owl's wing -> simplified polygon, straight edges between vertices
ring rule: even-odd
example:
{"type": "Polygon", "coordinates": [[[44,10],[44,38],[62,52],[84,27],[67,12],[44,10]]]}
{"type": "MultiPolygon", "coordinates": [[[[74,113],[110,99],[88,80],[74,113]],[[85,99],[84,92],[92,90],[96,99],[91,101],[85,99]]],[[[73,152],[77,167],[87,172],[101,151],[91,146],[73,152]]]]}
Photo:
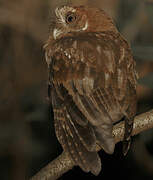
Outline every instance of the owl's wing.
{"type": "Polygon", "coordinates": [[[113,123],[119,121],[123,116],[127,105],[121,106],[121,101],[125,98],[126,94],[127,83],[125,63],[122,62],[121,52],[119,48],[119,44],[115,44],[113,37],[107,34],[94,34],[89,33],[89,34],[72,37],[67,37],[57,41],[52,50],[52,60],[50,64],[51,74],[52,89],[51,91],[52,103],[54,111],[55,127],[57,136],[64,149],[70,153],[72,159],[85,171],[90,171],[95,174],[98,174],[101,168],[100,160],[96,152],[96,141],[107,153],[113,153],[115,144],[112,135],[112,129],[113,123]],[[121,63],[118,62],[120,58],[121,63]]]}
{"type": "Polygon", "coordinates": [[[126,95],[124,99],[125,100],[121,102],[121,106],[123,104],[127,104],[127,107],[124,112],[125,117],[124,118],[125,126],[125,130],[123,142],[123,154],[126,155],[130,147],[131,141],[131,136],[133,128],[134,117],[135,117],[137,109],[137,101],[136,90],[138,74],[136,72],[135,65],[135,61],[134,61],[132,56],[131,51],[128,47],[125,52],[124,50],[124,61],[127,62],[126,69],[127,80],[127,84],[126,87],[127,87],[126,91],[126,95]]]}
{"type": "Polygon", "coordinates": [[[98,175],[101,169],[101,164],[100,159],[97,153],[96,152],[96,138],[94,132],[92,128],[83,114],[76,105],[72,98],[69,94],[65,87],[61,84],[61,85],[56,86],[52,84],[51,91],[52,102],[53,106],[54,116],[54,121],[56,133],[58,139],[62,146],[64,150],[70,154],[70,156],[75,163],[75,164],[80,166],[85,172],[87,172],[91,171],[93,174],[98,175]],[[63,97],[59,96],[62,94],[63,97]],[[60,95],[58,94],[59,92],[60,90],[60,95]]]}

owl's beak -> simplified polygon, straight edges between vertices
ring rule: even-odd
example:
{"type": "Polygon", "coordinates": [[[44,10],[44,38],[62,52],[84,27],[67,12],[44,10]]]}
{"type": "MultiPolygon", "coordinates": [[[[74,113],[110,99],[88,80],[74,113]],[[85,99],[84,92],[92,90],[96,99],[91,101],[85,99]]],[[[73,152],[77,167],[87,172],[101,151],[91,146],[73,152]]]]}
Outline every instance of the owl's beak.
{"type": "Polygon", "coordinates": [[[53,31],[53,38],[56,40],[59,35],[63,33],[62,32],[60,29],[55,28],[53,31]]]}

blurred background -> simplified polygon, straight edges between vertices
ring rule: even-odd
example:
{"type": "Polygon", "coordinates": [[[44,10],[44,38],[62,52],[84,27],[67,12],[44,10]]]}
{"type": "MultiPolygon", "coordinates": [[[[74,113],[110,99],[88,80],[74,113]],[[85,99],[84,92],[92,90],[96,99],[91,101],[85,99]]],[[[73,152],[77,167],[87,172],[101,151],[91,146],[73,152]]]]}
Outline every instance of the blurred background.
{"type": "MultiPolygon", "coordinates": [[[[77,5],[83,4],[102,8],[112,16],[119,30],[131,44],[133,54],[137,64],[137,69],[140,78],[137,91],[138,95],[138,114],[149,110],[153,108],[153,0],[75,0],[71,1],[61,0],[13,0],[0,0],[0,167],[1,171],[0,176],[0,180],[19,180],[28,179],[60,154],[62,150],[56,138],[54,131],[52,111],[49,110],[49,105],[47,101],[47,66],[44,57],[44,53],[43,46],[49,34],[49,26],[52,13],[56,6],[71,3],[77,5]]],[[[90,179],[105,179],[114,178],[128,180],[138,179],[143,180],[153,180],[153,128],[133,138],[132,146],[127,156],[123,157],[121,150],[123,145],[118,142],[114,154],[110,156],[101,151],[100,154],[103,164],[102,171],[97,178],[89,173],[84,173],[77,167],[67,173],[60,178],[64,180],[69,179],[82,177],[90,179]]]]}

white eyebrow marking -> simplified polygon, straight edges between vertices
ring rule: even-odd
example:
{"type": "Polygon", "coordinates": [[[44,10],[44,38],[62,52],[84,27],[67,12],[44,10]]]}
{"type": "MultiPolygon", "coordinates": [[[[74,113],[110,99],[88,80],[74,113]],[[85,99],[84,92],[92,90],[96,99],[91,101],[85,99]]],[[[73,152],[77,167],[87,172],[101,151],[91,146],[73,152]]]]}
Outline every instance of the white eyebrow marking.
{"type": "Polygon", "coordinates": [[[62,9],[59,9],[58,6],[55,10],[55,12],[56,16],[60,19],[58,19],[60,22],[65,23],[65,20],[63,16],[63,12],[62,9]]]}
{"type": "Polygon", "coordinates": [[[88,21],[86,21],[85,25],[82,29],[84,32],[88,27],[88,21]]]}
{"type": "Polygon", "coordinates": [[[62,12],[66,12],[71,11],[72,12],[76,12],[76,9],[73,8],[68,6],[65,6],[60,9],[61,11],[62,12]]]}
{"type": "Polygon", "coordinates": [[[59,16],[59,10],[58,6],[55,10],[55,13],[58,18],[59,16]]]}

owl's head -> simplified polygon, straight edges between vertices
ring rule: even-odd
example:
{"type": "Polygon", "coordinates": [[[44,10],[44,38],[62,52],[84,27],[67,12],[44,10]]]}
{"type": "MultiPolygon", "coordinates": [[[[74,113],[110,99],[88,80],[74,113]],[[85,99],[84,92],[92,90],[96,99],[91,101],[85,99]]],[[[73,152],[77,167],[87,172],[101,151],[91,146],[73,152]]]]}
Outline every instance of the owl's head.
{"type": "Polygon", "coordinates": [[[53,38],[56,39],[60,38],[60,37],[64,36],[69,33],[76,32],[95,32],[108,31],[112,31],[116,30],[116,29],[112,21],[112,20],[104,11],[97,8],[94,8],[82,6],[72,7],[74,6],[61,6],[63,7],[56,8],[55,13],[56,16],[55,25],[53,28],[53,38]]]}

